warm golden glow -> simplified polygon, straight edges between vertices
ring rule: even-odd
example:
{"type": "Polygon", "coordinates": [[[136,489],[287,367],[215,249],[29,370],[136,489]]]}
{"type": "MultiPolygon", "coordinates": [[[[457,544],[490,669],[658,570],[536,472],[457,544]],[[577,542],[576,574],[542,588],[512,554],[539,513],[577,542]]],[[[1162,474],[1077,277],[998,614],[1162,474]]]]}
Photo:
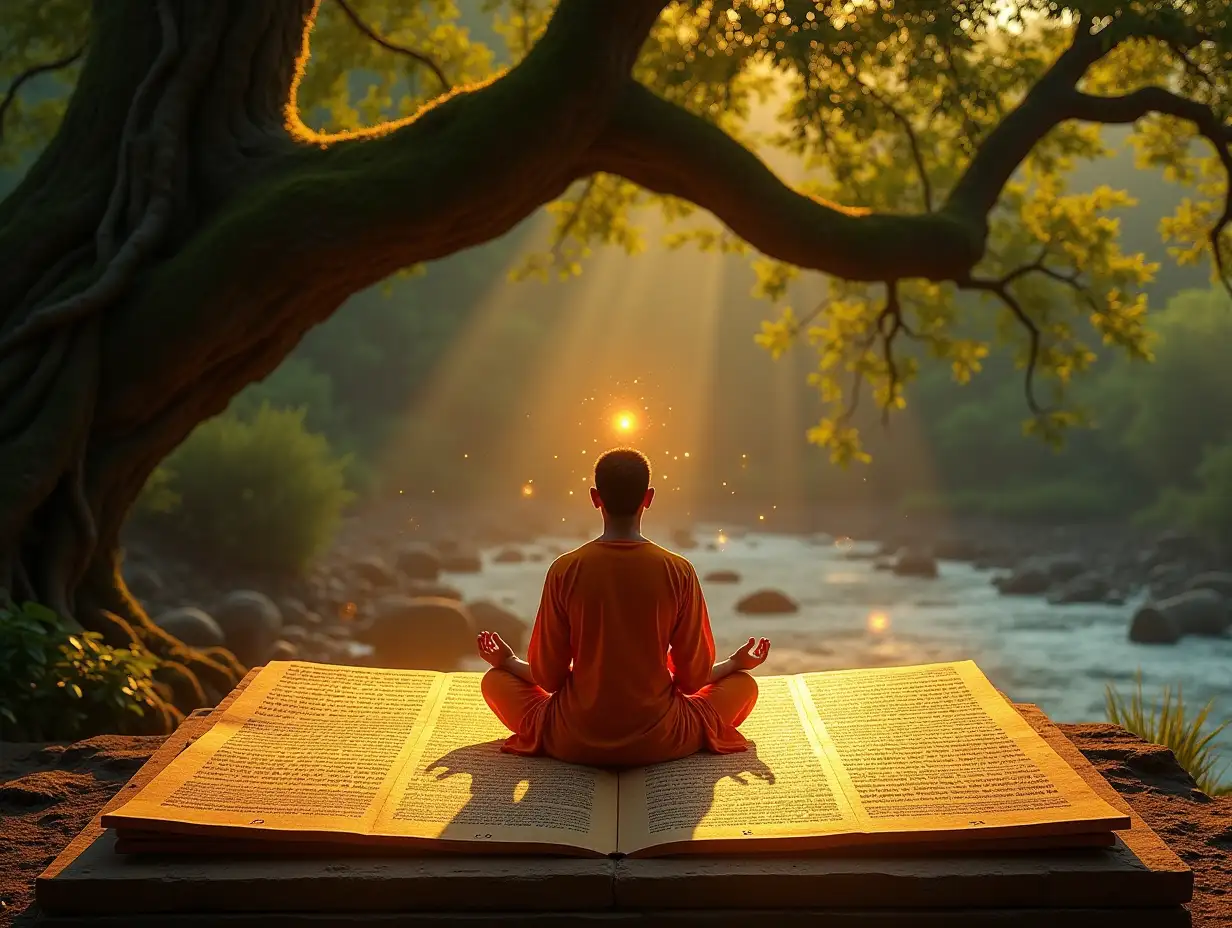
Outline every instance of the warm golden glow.
{"type": "Polygon", "coordinates": [[[888,631],[890,626],[890,619],[887,613],[880,611],[874,611],[869,614],[867,621],[867,625],[869,632],[875,635],[879,635],[888,631]]]}
{"type": "Polygon", "coordinates": [[[621,411],[613,417],[613,426],[617,432],[630,433],[636,428],[637,421],[632,413],[621,411]]]}
{"type": "Polygon", "coordinates": [[[530,784],[528,780],[523,779],[515,785],[512,798],[514,803],[520,803],[524,798],[529,790],[530,784]]]}
{"type": "Polygon", "coordinates": [[[529,497],[533,496],[534,492],[534,487],[529,483],[525,483],[521,489],[521,493],[523,497],[529,497]]]}
{"type": "Polygon", "coordinates": [[[717,542],[720,546],[725,545],[728,539],[726,534],[720,530],[717,537],[717,542]]]}

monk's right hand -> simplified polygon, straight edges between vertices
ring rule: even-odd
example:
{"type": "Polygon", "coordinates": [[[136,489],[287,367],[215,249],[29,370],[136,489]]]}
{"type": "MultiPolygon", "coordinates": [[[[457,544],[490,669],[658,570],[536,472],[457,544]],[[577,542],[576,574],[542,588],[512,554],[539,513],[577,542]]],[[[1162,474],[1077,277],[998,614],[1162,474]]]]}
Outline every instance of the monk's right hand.
{"type": "Polygon", "coordinates": [[[730,659],[735,669],[745,671],[753,669],[763,664],[769,653],[770,643],[768,638],[757,639],[750,637],[745,645],[734,652],[730,659]]]}
{"type": "Polygon", "coordinates": [[[495,632],[489,631],[482,631],[477,637],[477,645],[479,656],[493,667],[501,667],[513,654],[512,648],[495,632]]]}

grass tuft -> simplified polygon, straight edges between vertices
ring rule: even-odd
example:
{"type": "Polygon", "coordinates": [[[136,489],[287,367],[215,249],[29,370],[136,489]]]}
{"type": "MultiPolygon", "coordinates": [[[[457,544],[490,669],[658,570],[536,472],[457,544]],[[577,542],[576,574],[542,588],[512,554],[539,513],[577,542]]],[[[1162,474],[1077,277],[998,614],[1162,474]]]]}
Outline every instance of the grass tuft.
{"type": "Polygon", "coordinates": [[[1110,683],[1106,687],[1106,713],[1109,720],[1148,741],[1168,747],[1172,751],[1178,762],[1193,778],[1203,792],[1211,796],[1232,795],[1232,782],[1222,782],[1222,775],[1227,765],[1219,766],[1220,757],[1212,741],[1232,723],[1230,719],[1204,732],[1215,701],[1210,701],[1191,718],[1187,720],[1181,686],[1177,687],[1174,695],[1170,686],[1164,687],[1160,701],[1147,707],[1144,699],[1142,674],[1139,669],[1134,690],[1126,700],[1110,683]]]}

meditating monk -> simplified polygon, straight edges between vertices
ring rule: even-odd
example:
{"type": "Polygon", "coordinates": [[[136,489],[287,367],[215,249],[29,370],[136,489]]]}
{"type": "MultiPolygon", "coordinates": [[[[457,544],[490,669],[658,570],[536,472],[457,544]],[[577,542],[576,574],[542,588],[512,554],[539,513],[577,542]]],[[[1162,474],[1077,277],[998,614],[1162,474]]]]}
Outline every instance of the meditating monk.
{"type": "Polygon", "coordinates": [[[654,499],[648,458],[633,449],[615,449],[602,455],[596,465],[591,501],[603,516],[603,532],[597,538],[554,560],[548,571],[525,662],[495,632],[483,631],[478,637],[479,654],[493,667],[483,677],[482,690],[489,707],[514,734],[505,742],[504,751],[527,755],[546,755],[570,762],[606,767],[636,766],[679,758],[703,750],[719,753],[743,752],[749,744],[736,728],[752,711],[758,695],[757,682],[747,671],[765,662],[770,642],[752,638],[728,658],[715,664],[715,647],[704,597],[694,568],[687,559],[652,542],[641,534],[641,518],[654,499]]]}

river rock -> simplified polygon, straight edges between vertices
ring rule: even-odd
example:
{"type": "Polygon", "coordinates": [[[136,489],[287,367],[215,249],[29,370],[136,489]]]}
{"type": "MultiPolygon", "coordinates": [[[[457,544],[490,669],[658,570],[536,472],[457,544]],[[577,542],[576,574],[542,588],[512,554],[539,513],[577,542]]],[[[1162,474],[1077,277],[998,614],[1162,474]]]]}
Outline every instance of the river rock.
{"type": "Polygon", "coordinates": [[[1232,617],[1227,600],[1213,589],[1196,589],[1169,598],[1144,604],[1134,613],[1129,630],[1129,639],[1141,643],[1175,643],[1186,635],[1221,636],[1232,626],[1232,617]]]}
{"type": "Polygon", "coordinates": [[[471,550],[459,549],[448,553],[442,552],[441,557],[441,571],[448,573],[479,573],[482,569],[482,561],[478,553],[471,550]]]}
{"type": "Polygon", "coordinates": [[[466,604],[477,631],[495,631],[516,652],[521,653],[528,639],[529,625],[513,613],[499,605],[485,600],[480,600],[466,604]]]}
{"type": "Polygon", "coordinates": [[[227,646],[244,665],[253,666],[264,662],[273,644],[279,637],[282,624],[281,614],[272,600],[263,593],[249,590],[238,590],[223,598],[213,611],[213,616],[225,635],[227,646]]]}
{"type": "Polygon", "coordinates": [[[704,582],[715,583],[739,583],[741,579],[740,575],[737,571],[729,569],[720,569],[708,573],[702,578],[704,582]]]}
{"type": "MultiPolygon", "coordinates": [[[[301,626],[313,624],[311,620],[312,614],[300,599],[292,597],[282,597],[276,602],[282,617],[284,626],[301,626]]],[[[317,615],[316,622],[321,621],[317,615]]]]}
{"type": "Polygon", "coordinates": [[[1150,570],[1147,579],[1147,587],[1151,597],[1156,600],[1170,597],[1184,591],[1184,587],[1189,573],[1183,565],[1172,563],[1155,564],[1150,570]]]}
{"type": "Polygon", "coordinates": [[[163,579],[157,570],[146,564],[137,563],[130,565],[125,565],[121,571],[126,585],[131,594],[143,603],[162,592],[165,587],[163,579]]]}
{"type": "Polygon", "coordinates": [[[1167,531],[1156,537],[1152,550],[1153,563],[1170,563],[1189,561],[1205,561],[1209,553],[1207,544],[1196,535],[1174,531],[1167,531]]]}
{"type": "Polygon", "coordinates": [[[1088,565],[1084,559],[1076,555],[1059,555],[1043,559],[1042,563],[1051,583],[1063,583],[1073,579],[1088,571],[1088,565]]]}
{"type": "Polygon", "coordinates": [[[1232,572],[1212,571],[1199,574],[1183,584],[1183,591],[1200,590],[1212,590],[1218,593],[1226,599],[1232,599],[1232,572]]]}
{"type": "Polygon", "coordinates": [[[280,639],[275,641],[269,652],[268,661],[290,661],[299,659],[299,649],[296,644],[284,639],[280,639]]]}
{"type": "Polygon", "coordinates": [[[395,562],[397,570],[407,579],[436,581],[441,571],[441,556],[425,544],[415,544],[403,548],[398,554],[395,562]]]}
{"type": "Polygon", "coordinates": [[[405,669],[454,670],[463,658],[476,653],[476,632],[470,612],[459,601],[442,598],[419,598],[391,593],[374,604],[372,621],[357,630],[356,639],[373,647],[376,666],[405,669]]]}
{"type": "Polygon", "coordinates": [[[1049,602],[1055,604],[1070,604],[1106,602],[1111,592],[1110,583],[1101,575],[1091,572],[1087,572],[1064,582],[1052,590],[1048,597],[1049,602]]]}
{"type": "Polygon", "coordinates": [[[692,531],[686,528],[678,528],[673,530],[670,536],[673,548],[679,551],[692,550],[698,548],[698,543],[692,531]]]}
{"type": "Polygon", "coordinates": [[[410,584],[409,591],[412,596],[423,598],[441,598],[461,601],[464,595],[454,587],[441,583],[422,581],[417,581],[410,584]]]}
{"type": "Polygon", "coordinates": [[[281,632],[283,640],[296,644],[300,644],[309,640],[310,632],[308,628],[300,625],[284,625],[281,632]]]}
{"type": "Polygon", "coordinates": [[[893,573],[899,576],[935,579],[938,575],[938,567],[936,561],[931,554],[921,549],[915,548],[904,548],[897,553],[892,566],[893,573]]]}
{"type": "Polygon", "coordinates": [[[780,591],[768,589],[763,589],[749,594],[738,601],[735,607],[736,611],[743,614],[784,614],[797,612],[799,607],[796,602],[780,591]]]}
{"type": "Polygon", "coordinates": [[[358,559],[352,563],[351,568],[354,575],[360,582],[361,589],[365,582],[370,590],[379,590],[394,586],[397,582],[397,576],[392,568],[380,557],[376,555],[370,555],[358,559]]]}
{"type": "Polygon", "coordinates": [[[525,561],[525,555],[521,550],[514,548],[504,548],[496,554],[493,558],[494,563],[508,564],[521,563],[525,561]]]}
{"type": "Polygon", "coordinates": [[[223,647],[226,640],[223,630],[212,616],[197,607],[183,607],[170,610],[159,615],[153,620],[156,625],[188,646],[196,648],[223,647]]]}
{"type": "Polygon", "coordinates": [[[1035,561],[1027,561],[1015,568],[1010,574],[994,578],[993,583],[1002,595],[1040,595],[1046,593],[1052,583],[1049,574],[1043,565],[1035,561]]]}

